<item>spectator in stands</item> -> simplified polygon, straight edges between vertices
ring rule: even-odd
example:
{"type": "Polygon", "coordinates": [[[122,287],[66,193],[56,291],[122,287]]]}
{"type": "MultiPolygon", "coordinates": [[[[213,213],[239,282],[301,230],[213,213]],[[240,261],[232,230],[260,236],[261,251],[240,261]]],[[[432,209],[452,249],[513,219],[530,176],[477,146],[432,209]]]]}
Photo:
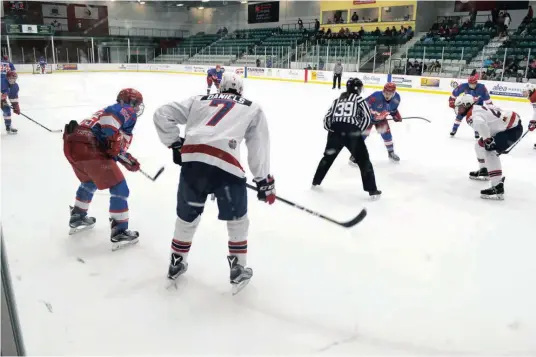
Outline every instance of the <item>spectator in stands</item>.
{"type": "Polygon", "coordinates": [[[303,29],[303,22],[301,18],[298,18],[298,25],[299,29],[303,29]]]}
{"type": "Polygon", "coordinates": [[[344,35],[345,34],[345,30],[342,26],[338,33],[340,36],[344,35]]]}
{"type": "Polygon", "coordinates": [[[365,33],[365,31],[362,25],[359,31],[358,30],[359,37],[363,37],[365,33]]]}
{"type": "Polygon", "coordinates": [[[392,26],[391,31],[391,36],[397,36],[398,33],[395,26],[392,26]]]}
{"type": "Polygon", "coordinates": [[[469,13],[469,20],[473,26],[476,24],[477,11],[476,8],[473,8],[469,13]]]}
{"type": "Polygon", "coordinates": [[[256,61],[256,67],[261,67],[261,62],[259,58],[257,58],[256,61]]]}
{"type": "Polygon", "coordinates": [[[525,25],[531,22],[533,17],[533,10],[532,6],[529,5],[527,15],[523,18],[522,23],[524,25],[525,25]]]}
{"type": "Polygon", "coordinates": [[[408,26],[408,28],[405,35],[407,41],[411,40],[413,38],[414,32],[412,28],[412,26],[408,26]]]}
{"type": "Polygon", "coordinates": [[[423,44],[429,44],[434,42],[434,40],[432,36],[428,36],[423,40],[423,44]]]}
{"type": "Polygon", "coordinates": [[[520,34],[520,36],[524,37],[527,36],[528,32],[528,28],[526,26],[524,29],[520,34]]]}
{"type": "Polygon", "coordinates": [[[354,12],[351,18],[351,21],[354,23],[358,22],[359,18],[356,12],[354,12]]]}
{"type": "Polygon", "coordinates": [[[530,64],[529,69],[527,74],[527,78],[532,79],[532,78],[536,78],[536,59],[532,59],[531,63],[530,64]]]}
{"type": "Polygon", "coordinates": [[[375,27],[377,28],[371,33],[377,36],[379,36],[381,33],[381,29],[380,31],[379,27],[375,27]]]}
{"type": "Polygon", "coordinates": [[[512,20],[510,15],[508,11],[505,11],[503,17],[504,15],[504,29],[505,33],[507,31],[510,24],[512,20]]]}
{"type": "Polygon", "coordinates": [[[392,33],[391,29],[387,27],[385,31],[384,30],[384,35],[387,36],[391,36],[392,34],[392,33]]]}
{"type": "Polygon", "coordinates": [[[225,37],[228,33],[228,31],[227,27],[224,26],[222,32],[222,33],[225,37]]]}
{"type": "Polygon", "coordinates": [[[269,56],[266,60],[266,64],[267,68],[272,68],[272,58],[270,57],[269,56]]]}
{"type": "Polygon", "coordinates": [[[315,19],[315,32],[318,32],[320,28],[320,23],[318,19],[315,19]]]}
{"type": "Polygon", "coordinates": [[[431,62],[430,67],[430,73],[437,71],[439,73],[441,66],[439,60],[434,61],[436,62],[431,62]]]}

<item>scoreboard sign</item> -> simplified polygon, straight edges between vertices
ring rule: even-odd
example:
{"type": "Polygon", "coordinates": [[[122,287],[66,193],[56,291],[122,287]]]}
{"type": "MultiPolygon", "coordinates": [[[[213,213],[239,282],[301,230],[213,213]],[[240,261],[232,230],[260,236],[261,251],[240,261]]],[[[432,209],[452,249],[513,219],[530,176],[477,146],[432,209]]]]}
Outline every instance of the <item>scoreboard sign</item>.
{"type": "Polygon", "coordinates": [[[273,2],[270,2],[251,4],[248,5],[248,24],[265,23],[275,22],[279,22],[279,4],[278,0],[273,2]]]}
{"type": "Polygon", "coordinates": [[[20,25],[16,24],[9,24],[6,29],[9,34],[31,34],[48,35],[52,35],[53,31],[52,26],[48,25],[42,25],[24,24],[20,25]]]}

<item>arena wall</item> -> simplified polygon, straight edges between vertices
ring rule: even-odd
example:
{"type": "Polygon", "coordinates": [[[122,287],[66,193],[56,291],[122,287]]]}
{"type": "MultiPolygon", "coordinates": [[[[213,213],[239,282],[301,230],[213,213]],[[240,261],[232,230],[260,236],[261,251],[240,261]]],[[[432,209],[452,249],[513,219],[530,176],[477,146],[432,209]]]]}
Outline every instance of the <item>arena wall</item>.
{"type": "MultiPolygon", "coordinates": [[[[454,88],[465,81],[466,79],[425,76],[415,76],[349,72],[343,74],[342,80],[344,84],[348,78],[355,77],[361,78],[367,87],[381,89],[386,82],[391,81],[397,85],[397,89],[402,92],[416,92],[420,93],[450,95],[454,88]]],[[[208,69],[213,66],[197,65],[163,64],[84,64],[61,64],[53,65],[53,73],[48,75],[91,72],[127,72],[180,74],[205,76],[208,69]]],[[[245,78],[257,80],[266,80],[288,82],[295,82],[307,84],[316,84],[331,85],[333,73],[329,71],[321,71],[302,69],[287,69],[252,67],[232,67],[226,66],[225,70],[234,72],[245,78]]],[[[488,81],[479,81],[487,86],[493,100],[501,100],[523,102],[527,100],[522,94],[525,83],[519,83],[488,81]]],[[[36,65],[22,64],[15,64],[18,73],[31,73],[36,65]]]]}

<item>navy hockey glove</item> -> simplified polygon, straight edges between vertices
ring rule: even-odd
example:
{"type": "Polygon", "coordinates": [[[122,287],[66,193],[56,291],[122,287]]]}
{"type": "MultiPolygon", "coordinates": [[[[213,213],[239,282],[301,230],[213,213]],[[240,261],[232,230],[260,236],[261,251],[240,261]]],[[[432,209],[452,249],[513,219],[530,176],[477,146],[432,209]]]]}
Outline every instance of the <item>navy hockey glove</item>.
{"type": "Polygon", "coordinates": [[[274,178],[269,174],[268,177],[262,180],[255,182],[257,186],[257,198],[261,201],[266,202],[270,205],[274,203],[276,198],[275,194],[275,182],[274,178]]]}
{"type": "Polygon", "coordinates": [[[182,165],[182,161],[181,150],[184,142],[184,138],[179,138],[179,140],[171,145],[169,148],[172,149],[173,161],[176,164],[180,166],[182,165]]]}
{"type": "Polygon", "coordinates": [[[484,139],[480,138],[479,141],[480,146],[482,146],[484,147],[486,151],[492,151],[496,150],[496,144],[494,138],[490,138],[484,139]]]}

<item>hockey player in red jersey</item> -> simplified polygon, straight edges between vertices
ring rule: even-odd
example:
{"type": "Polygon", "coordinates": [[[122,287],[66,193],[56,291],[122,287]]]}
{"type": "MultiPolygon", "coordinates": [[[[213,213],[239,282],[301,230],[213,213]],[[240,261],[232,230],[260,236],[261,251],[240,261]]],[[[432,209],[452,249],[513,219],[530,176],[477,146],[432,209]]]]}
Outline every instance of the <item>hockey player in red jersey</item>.
{"type": "MultiPolygon", "coordinates": [[[[533,115],[531,120],[529,123],[529,130],[533,132],[536,128],[536,84],[531,83],[527,83],[525,89],[524,94],[529,100],[533,108],[533,115]]],[[[536,144],[534,144],[534,149],[536,149],[536,144]]]]}
{"type": "Polygon", "coordinates": [[[132,140],[133,130],[138,117],[143,113],[144,104],[142,94],[135,89],[129,88],[120,91],[117,97],[117,102],[97,112],[90,118],[78,123],[74,120],[65,126],[64,139],[64,153],[81,183],[76,193],[76,199],[71,214],[69,225],[71,234],[94,227],[96,219],[87,215],[87,211],[90,206],[95,190],[110,189],[110,204],[111,239],[113,251],[123,246],[137,243],[139,234],[135,231],[128,230],[129,221],[128,202],[129,190],[125,178],[118,165],[117,161],[130,171],[138,171],[140,167],[138,161],[127,152],[132,140]]]}
{"type": "Polygon", "coordinates": [[[498,154],[504,154],[506,150],[519,140],[523,132],[522,124],[519,115],[515,112],[503,110],[496,106],[490,105],[484,106],[476,105],[473,96],[469,94],[465,94],[456,98],[455,105],[456,114],[465,116],[468,124],[481,135],[475,145],[475,149],[480,169],[469,173],[469,178],[477,180],[491,180],[491,188],[487,189],[481,191],[481,198],[502,200],[504,192],[504,184],[501,161],[498,154]]]}

